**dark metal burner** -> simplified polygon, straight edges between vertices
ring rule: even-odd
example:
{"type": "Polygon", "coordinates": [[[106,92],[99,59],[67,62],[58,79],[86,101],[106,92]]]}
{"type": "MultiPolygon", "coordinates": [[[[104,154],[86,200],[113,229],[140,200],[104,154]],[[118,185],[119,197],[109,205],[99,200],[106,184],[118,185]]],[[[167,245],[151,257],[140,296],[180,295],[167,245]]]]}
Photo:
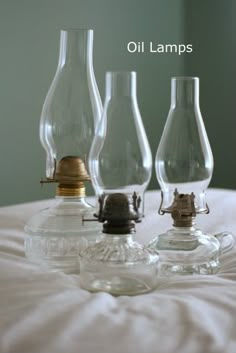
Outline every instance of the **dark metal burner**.
{"type": "Polygon", "coordinates": [[[135,233],[135,223],[140,222],[140,218],[139,209],[141,201],[141,198],[134,192],[132,196],[132,200],[130,200],[126,194],[120,193],[116,193],[105,196],[105,194],[101,195],[98,200],[99,202],[99,211],[98,215],[94,215],[98,218],[98,221],[103,223],[103,233],[112,234],[130,234],[135,233]]]}

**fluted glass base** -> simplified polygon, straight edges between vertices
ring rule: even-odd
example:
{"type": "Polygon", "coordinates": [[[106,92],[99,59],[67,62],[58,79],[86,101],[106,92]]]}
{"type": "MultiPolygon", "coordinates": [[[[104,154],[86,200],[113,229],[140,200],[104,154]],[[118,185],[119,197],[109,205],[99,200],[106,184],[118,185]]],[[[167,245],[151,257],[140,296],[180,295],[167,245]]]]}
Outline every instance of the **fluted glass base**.
{"type": "Polygon", "coordinates": [[[160,255],[160,276],[183,275],[203,274],[208,275],[217,273],[220,267],[219,259],[220,253],[220,243],[215,237],[207,234],[193,227],[173,227],[173,229],[169,230],[165,233],[158,236],[149,243],[149,247],[158,251],[160,255]]]}
{"type": "Polygon", "coordinates": [[[67,197],[56,200],[54,205],[50,208],[44,209],[32,217],[27,223],[25,227],[26,236],[25,237],[25,255],[32,261],[44,266],[48,266],[51,270],[56,271],[60,270],[66,273],[79,273],[79,261],[78,256],[79,252],[91,243],[95,242],[102,225],[97,222],[83,222],[82,217],[91,219],[95,210],[92,206],[87,203],[84,198],[74,198],[67,197]]]}
{"type": "Polygon", "coordinates": [[[138,243],[134,242],[131,235],[109,235],[107,234],[103,236],[102,240],[93,245],[88,247],[80,253],[80,273],[81,287],[93,292],[104,291],[116,295],[135,295],[145,293],[154,289],[157,285],[158,281],[158,276],[159,256],[157,252],[144,247],[138,243]]]}

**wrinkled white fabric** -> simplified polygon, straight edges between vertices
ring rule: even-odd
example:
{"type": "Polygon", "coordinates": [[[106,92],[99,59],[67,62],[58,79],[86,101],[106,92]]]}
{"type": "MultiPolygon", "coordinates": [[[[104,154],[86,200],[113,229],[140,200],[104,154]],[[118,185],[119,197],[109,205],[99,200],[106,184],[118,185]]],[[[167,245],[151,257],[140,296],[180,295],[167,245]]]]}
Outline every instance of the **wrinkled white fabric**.
{"type": "MultiPolygon", "coordinates": [[[[114,297],[106,293],[92,294],[79,288],[79,276],[51,272],[32,263],[24,257],[23,241],[24,237],[23,227],[27,219],[39,210],[51,204],[51,200],[0,208],[0,353],[147,353],[236,353],[236,248],[222,256],[222,267],[219,274],[212,276],[187,276],[161,280],[157,289],[151,293],[133,297],[124,296],[114,297]]],[[[198,217],[198,224],[208,232],[217,233],[226,229],[236,233],[236,191],[210,189],[208,193],[208,202],[212,213],[198,217]]],[[[158,216],[157,211],[160,201],[160,192],[147,192],[146,197],[146,216],[141,224],[137,225],[137,240],[143,243],[149,242],[154,236],[170,227],[171,221],[169,216],[158,216]]]]}

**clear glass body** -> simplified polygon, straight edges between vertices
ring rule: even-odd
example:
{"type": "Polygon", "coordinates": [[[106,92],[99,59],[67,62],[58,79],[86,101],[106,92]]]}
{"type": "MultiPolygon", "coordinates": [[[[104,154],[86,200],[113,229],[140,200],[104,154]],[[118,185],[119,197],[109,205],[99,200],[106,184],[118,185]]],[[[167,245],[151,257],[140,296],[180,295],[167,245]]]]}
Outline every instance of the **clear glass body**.
{"type": "Polygon", "coordinates": [[[105,192],[107,194],[118,192],[132,195],[134,191],[143,199],[145,190],[150,180],[152,171],[152,157],[151,152],[142,121],[138,106],[136,94],[136,72],[108,72],[106,75],[106,94],[103,114],[93,141],[89,156],[89,169],[95,191],[98,196],[105,192]]]}
{"type": "Polygon", "coordinates": [[[162,210],[166,210],[172,204],[174,196],[173,195],[176,188],[179,193],[184,194],[195,193],[195,207],[197,212],[205,212],[207,208],[206,203],[205,192],[210,182],[213,171],[213,157],[201,114],[199,104],[199,79],[196,77],[179,77],[171,79],[171,106],[160,142],[156,154],[155,165],[157,178],[163,193],[163,199],[162,210]]]}
{"type": "Polygon", "coordinates": [[[205,233],[194,227],[174,227],[165,233],[158,236],[149,243],[149,248],[160,251],[160,270],[159,272],[160,276],[184,275],[201,274],[213,274],[217,273],[220,267],[219,259],[220,253],[220,245],[217,239],[213,236],[205,233]]]}
{"type": "Polygon", "coordinates": [[[92,218],[95,211],[94,207],[88,204],[84,197],[67,197],[56,199],[52,207],[44,209],[32,217],[25,226],[26,237],[25,238],[25,253],[27,258],[42,265],[47,265],[53,270],[60,270],[66,273],[79,273],[79,265],[78,256],[79,252],[91,243],[95,242],[101,228],[101,225],[97,222],[83,222],[83,218],[92,218]]]}
{"type": "Polygon", "coordinates": [[[47,154],[46,165],[46,177],[53,180],[55,170],[55,166],[63,157],[70,156],[76,156],[80,158],[84,161],[87,161],[88,155],[94,135],[97,124],[101,116],[102,106],[100,97],[95,79],[93,67],[93,30],[79,29],[72,30],[62,30],[60,38],[60,49],[59,60],[57,70],[43,106],[40,123],[40,140],[47,154]]]}
{"type": "Polygon", "coordinates": [[[132,235],[120,235],[104,234],[100,241],[88,247],[84,250],[80,252],[80,265],[81,271],[80,278],[81,286],[90,291],[104,291],[116,295],[136,295],[151,291],[157,286],[158,280],[159,255],[156,251],[148,249],[134,241],[132,235]]]}

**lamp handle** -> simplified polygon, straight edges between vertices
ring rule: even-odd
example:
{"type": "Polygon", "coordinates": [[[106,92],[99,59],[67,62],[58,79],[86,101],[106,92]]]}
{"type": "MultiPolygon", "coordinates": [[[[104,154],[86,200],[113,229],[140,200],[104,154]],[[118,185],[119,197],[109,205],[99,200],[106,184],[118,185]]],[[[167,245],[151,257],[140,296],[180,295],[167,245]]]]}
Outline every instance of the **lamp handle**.
{"type": "Polygon", "coordinates": [[[214,235],[218,240],[220,242],[221,248],[221,253],[224,254],[226,253],[234,247],[236,242],[235,237],[231,232],[225,231],[214,235]]]}

